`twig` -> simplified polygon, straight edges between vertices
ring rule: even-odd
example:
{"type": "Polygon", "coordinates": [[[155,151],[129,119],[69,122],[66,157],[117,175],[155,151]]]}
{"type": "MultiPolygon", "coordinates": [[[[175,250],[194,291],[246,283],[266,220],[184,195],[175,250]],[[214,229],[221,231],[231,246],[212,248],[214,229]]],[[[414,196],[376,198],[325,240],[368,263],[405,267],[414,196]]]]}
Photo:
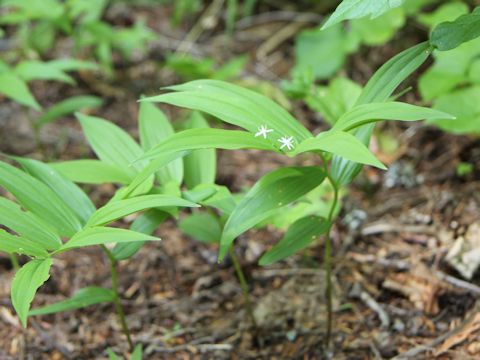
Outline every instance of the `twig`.
{"type": "Polygon", "coordinates": [[[358,298],[368,307],[376,313],[380,319],[382,328],[388,328],[391,322],[388,314],[378,302],[367,292],[363,289],[359,283],[355,283],[350,296],[358,298]]]}
{"type": "Polygon", "coordinates": [[[37,332],[40,337],[49,345],[55,348],[56,349],[64,356],[68,359],[72,359],[73,358],[73,354],[65,347],[58,343],[48,332],[44,331],[40,325],[34,320],[30,319],[30,323],[32,326],[37,332]]]}
{"type": "Polygon", "coordinates": [[[205,21],[210,18],[214,17],[216,13],[220,11],[225,0],[214,0],[208,7],[188,33],[178,47],[176,52],[179,54],[184,54],[189,52],[191,44],[195,43],[205,29],[205,21]]]}
{"type": "Polygon", "coordinates": [[[470,292],[476,295],[480,295],[480,287],[471,283],[457,278],[446,274],[440,271],[435,271],[435,275],[441,279],[459,288],[461,288],[470,292]]]}
{"type": "Polygon", "coordinates": [[[273,269],[257,270],[252,272],[253,278],[262,278],[262,279],[280,276],[303,276],[301,275],[310,276],[314,276],[319,275],[324,273],[323,269],[300,268],[298,269],[273,269]]]}
{"type": "Polygon", "coordinates": [[[149,346],[145,351],[146,354],[154,352],[159,353],[173,353],[181,351],[188,351],[194,353],[198,352],[202,353],[214,351],[232,351],[233,347],[231,344],[199,344],[195,345],[189,344],[181,345],[169,348],[167,347],[149,346]]]}
{"type": "Polygon", "coordinates": [[[271,22],[304,22],[319,23],[323,20],[323,16],[314,13],[285,11],[275,11],[271,12],[268,12],[244,18],[240,20],[236,23],[236,29],[242,29],[271,22]]]}
{"type": "Polygon", "coordinates": [[[420,345],[413,348],[391,359],[392,360],[400,360],[417,359],[419,354],[431,350],[445,340],[461,332],[469,323],[473,321],[478,314],[480,302],[477,302],[474,308],[471,312],[469,317],[463,321],[460,325],[453,329],[443,334],[436,338],[427,345],[420,345]]]}

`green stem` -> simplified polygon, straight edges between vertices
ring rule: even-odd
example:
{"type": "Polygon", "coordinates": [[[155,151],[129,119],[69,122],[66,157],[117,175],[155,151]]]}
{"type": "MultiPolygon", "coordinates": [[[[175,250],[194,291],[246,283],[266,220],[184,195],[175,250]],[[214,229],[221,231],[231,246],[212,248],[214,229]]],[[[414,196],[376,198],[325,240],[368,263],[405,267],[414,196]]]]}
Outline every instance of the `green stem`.
{"type": "Polygon", "coordinates": [[[105,245],[101,245],[102,248],[109,260],[110,264],[112,284],[113,299],[113,303],[121,324],[122,330],[126,337],[130,350],[130,351],[134,351],[134,347],[130,331],[128,327],[124,310],[120,300],[119,288],[118,279],[118,262],[115,258],[111,252],[105,245]]]}
{"type": "Polygon", "coordinates": [[[233,245],[229,249],[229,254],[231,258],[239,281],[241,286],[243,295],[244,297],[246,310],[249,317],[253,325],[256,329],[258,328],[256,320],[254,315],[253,308],[249,292],[248,284],[245,277],[237,257],[233,248],[233,245]]]}
{"type": "Polygon", "coordinates": [[[326,285],[325,294],[327,309],[327,324],[325,338],[325,348],[327,351],[330,347],[331,338],[333,322],[333,295],[332,272],[332,246],[331,233],[332,223],[339,198],[339,188],[330,174],[327,162],[323,156],[321,155],[327,177],[333,189],[333,200],[329,212],[327,220],[329,221],[330,225],[325,238],[324,259],[325,277],[326,285]]]}
{"type": "Polygon", "coordinates": [[[11,255],[10,253],[10,259],[14,270],[17,271],[21,268],[20,267],[17,256],[16,255],[12,253],[11,255]]]}

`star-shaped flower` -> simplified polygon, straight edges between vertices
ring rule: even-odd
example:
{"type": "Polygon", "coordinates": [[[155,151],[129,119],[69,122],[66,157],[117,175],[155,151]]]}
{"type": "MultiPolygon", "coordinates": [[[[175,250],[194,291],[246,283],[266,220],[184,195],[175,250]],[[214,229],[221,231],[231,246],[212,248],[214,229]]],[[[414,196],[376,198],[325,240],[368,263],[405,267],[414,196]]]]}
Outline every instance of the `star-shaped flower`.
{"type": "Polygon", "coordinates": [[[285,147],[287,147],[288,150],[292,150],[294,148],[293,141],[294,141],[293,136],[288,137],[284,136],[277,140],[283,145],[279,148],[282,149],[285,147]]]}
{"type": "Polygon", "coordinates": [[[258,132],[254,135],[256,136],[254,137],[263,136],[266,140],[268,133],[275,131],[272,129],[268,129],[266,125],[263,125],[258,128],[258,132]]]}

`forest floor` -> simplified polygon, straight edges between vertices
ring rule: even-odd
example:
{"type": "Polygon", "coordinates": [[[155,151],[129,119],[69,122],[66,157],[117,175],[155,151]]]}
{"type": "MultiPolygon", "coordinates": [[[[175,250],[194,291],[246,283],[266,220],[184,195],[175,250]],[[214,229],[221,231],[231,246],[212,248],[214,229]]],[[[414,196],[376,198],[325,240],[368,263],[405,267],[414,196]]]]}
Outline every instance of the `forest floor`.
{"type": "MultiPolygon", "coordinates": [[[[401,144],[392,155],[376,152],[390,168],[386,173],[368,168],[343,199],[343,207],[334,231],[335,306],[332,357],[336,359],[400,359],[399,354],[407,352],[407,358],[476,359],[480,358],[480,275],[466,282],[450,263],[463,261],[459,255],[480,245],[480,141],[473,137],[449,135],[420,123],[408,126],[394,124],[382,127],[380,131],[400,140],[401,144]],[[459,162],[471,162],[477,170],[465,176],[456,175],[459,162]]],[[[134,341],[143,344],[146,359],[320,359],[325,357],[323,345],[326,317],[324,298],[323,245],[321,241],[303,253],[265,268],[257,265],[259,256],[282,236],[280,231],[269,227],[250,231],[237,239],[237,252],[250,285],[258,328],[254,328],[246,316],[242,293],[231,262],[216,263],[217,247],[196,242],[180,232],[172,219],[163,224],[156,232],[164,241],[148,244],[135,256],[121,265],[120,278],[123,300],[134,341]]],[[[111,347],[119,354],[127,354],[128,347],[111,305],[97,305],[79,311],[32,318],[28,329],[23,331],[10,305],[9,288],[13,273],[8,258],[0,257],[0,359],[106,359],[106,348],[111,347]]],[[[79,87],[74,89],[55,84],[34,83],[33,91],[42,104],[49,105],[62,96],[86,93],[102,95],[108,102],[95,114],[115,122],[136,136],[137,100],[142,93],[155,94],[160,87],[179,80],[157,65],[166,51],[177,46],[185,34],[153,19],[166,14],[146,13],[148,24],[167,36],[153,46],[148,56],[118,70],[114,82],[82,75],[78,77],[79,87]]],[[[37,138],[31,129],[29,115],[22,107],[3,101],[0,105],[0,151],[44,160],[92,157],[75,119],[69,118],[45,126],[37,138]]],[[[248,54],[252,59],[245,72],[256,78],[278,84],[292,65],[292,38],[296,32],[273,47],[265,44],[285,22],[265,21],[234,33],[234,48],[227,46],[224,32],[206,30],[191,51],[221,59],[234,54],[248,54]]],[[[36,306],[61,300],[85,286],[110,286],[108,261],[96,247],[64,253],[55,260],[52,275],[35,300],[36,306]]],[[[218,181],[236,191],[251,185],[267,171],[286,164],[284,158],[255,151],[219,152],[218,181]]],[[[389,57],[419,40],[414,33],[408,39],[374,49],[366,48],[348,60],[347,75],[362,83],[389,57]]],[[[299,103],[293,102],[293,114],[312,130],[324,127],[315,116],[299,103]]],[[[100,204],[115,191],[112,185],[91,188],[92,197],[100,204]]],[[[472,250],[466,267],[480,261],[480,256],[472,250]]],[[[177,110],[165,108],[171,119],[177,110]]],[[[407,95],[409,102],[416,100],[415,93],[407,95]]]]}

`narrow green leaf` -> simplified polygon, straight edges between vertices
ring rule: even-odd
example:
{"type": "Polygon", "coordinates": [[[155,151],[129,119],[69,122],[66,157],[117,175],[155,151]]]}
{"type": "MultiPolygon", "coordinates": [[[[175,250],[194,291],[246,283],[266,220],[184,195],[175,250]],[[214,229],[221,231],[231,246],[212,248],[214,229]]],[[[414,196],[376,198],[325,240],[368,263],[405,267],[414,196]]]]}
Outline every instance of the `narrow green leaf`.
{"type": "Polygon", "coordinates": [[[366,17],[373,19],[394,8],[401,6],[405,0],[343,0],[321,29],[325,29],[335,24],[342,22],[342,21],[366,17]]]}
{"type": "Polygon", "coordinates": [[[19,203],[26,209],[30,211],[56,229],[60,235],[71,236],[81,229],[82,225],[72,210],[46,185],[40,181],[20,170],[4,162],[0,162],[0,185],[14,195],[19,203]]]}
{"type": "Polygon", "coordinates": [[[268,140],[275,144],[281,136],[293,136],[296,142],[300,142],[313,135],[284,109],[272,100],[256,92],[225,82],[217,80],[196,80],[183,84],[166,88],[177,93],[169,93],[144,99],[142,101],[162,102],[208,113],[224,121],[241,127],[253,133],[258,132],[260,125],[274,130],[268,140]]]}
{"type": "Polygon", "coordinates": [[[65,58],[53,60],[48,62],[49,65],[57,69],[64,71],[68,71],[91,70],[97,70],[98,66],[96,63],[72,58],[65,58]]]}
{"type": "MultiPolygon", "coordinates": [[[[135,219],[130,228],[133,231],[140,232],[151,236],[161,223],[171,215],[166,212],[155,209],[150,209],[135,219]]],[[[118,260],[123,260],[127,259],[131,257],[143,246],[144,242],[132,242],[130,243],[120,243],[116,245],[112,251],[113,256],[118,260]]]]}
{"type": "Polygon", "coordinates": [[[26,327],[27,323],[27,319],[31,303],[38,289],[49,277],[49,271],[53,263],[52,258],[41,260],[33,260],[24,265],[21,269],[17,271],[11,285],[11,297],[12,303],[20,319],[23,326],[26,327]]]}
{"type": "Polygon", "coordinates": [[[109,355],[109,360],[121,360],[120,357],[117,356],[111,348],[108,348],[107,351],[108,357],[109,355]]]}
{"type": "Polygon", "coordinates": [[[251,134],[245,131],[227,130],[212,128],[198,128],[181,131],[171,136],[144,154],[138,159],[151,159],[161,155],[164,156],[169,153],[194,150],[215,148],[232,150],[249,148],[254,149],[277,151],[270,143],[261,138],[256,138],[251,134]]]}
{"type": "Polygon", "coordinates": [[[374,166],[381,169],[387,169],[370,151],[362,142],[353,135],[343,131],[331,130],[329,131],[320,133],[317,137],[305,140],[295,149],[294,154],[297,154],[309,151],[314,151],[319,150],[329,152],[335,155],[340,156],[350,161],[362,164],[374,166]]]}
{"type": "Polygon", "coordinates": [[[76,160],[51,163],[48,165],[56,170],[72,181],[79,183],[95,184],[110,183],[129,184],[132,180],[129,173],[119,166],[114,164],[110,164],[99,160],[89,160],[76,160]]]}
{"type": "Polygon", "coordinates": [[[331,225],[332,224],[322,217],[312,216],[307,216],[295,221],[289,228],[282,239],[273,247],[260,258],[259,263],[262,267],[281,260],[296,253],[305,248],[321,235],[327,233],[331,225]]]}
{"type": "Polygon", "coordinates": [[[398,86],[410,75],[423,64],[432,52],[432,47],[428,42],[424,42],[405,50],[389,60],[378,69],[370,79],[365,86],[356,103],[357,105],[375,102],[384,102],[388,100],[398,86]]]}
{"type": "Polygon", "coordinates": [[[110,202],[95,212],[88,221],[87,226],[95,226],[104,225],[133,213],[145,210],[151,208],[174,207],[180,206],[181,207],[198,207],[198,205],[178,197],[163,195],[143,195],[137,197],[110,202]]]}
{"type": "Polygon", "coordinates": [[[289,204],[309,192],[322,183],[326,176],[324,170],[319,167],[286,167],[274,171],[266,175],[259,180],[238,204],[226,222],[223,232],[220,247],[219,260],[223,259],[232,243],[237,236],[251,228],[274,213],[278,209],[289,204]]]}
{"type": "Polygon", "coordinates": [[[0,74],[0,92],[6,96],[21,104],[29,107],[35,110],[40,111],[41,107],[30,91],[27,85],[24,81],[14,74],[9,72],[5,72],[0,74]]]}
{"type": "MultiPolygon", "coordinates": [[[[200,184],[212,184],[215,182],[216,172],[216,150],[212,148],[210,149],[202,149],[193,151],[183,158],[185,170],[185,183],[187,188],[191,189],[200,184]]],[[[187,126],[190,128],[209,128],[208,123],[199,112],[193,112],[188,122],[187,126]]]]}
{"type": "Polygon", "coordinates": [[[222,233],[222,229],[220,225],[219,221],[216,217],[211,214],[207,213],[195,213],[183,219],[178,224],[180,229],[186,234],[198,241],[206,243],[219,243],[222,233]]]}
{"type": "Polygon", "coordinates": [[[171,162],[186,155],[189,151],[179,151],[181,152],[176,152],[164,154],[159,155],[148,164],[131,182],[126,188],[122,189],[120,193],[118,194],[120,198],[125,198],[130,197],[134,194],[140,190],[144,183],[148,181],[156,171],[171,162]]]}
{"type": "Polygon", "coordinates": [[[36,160],[16,157],[14,159],[19,162],[26,172],[37,179],[41,181],[46,185],[62,199],[76,215],[83,225],[85,224],[96,209],[94,205],[87,195],[76,185],[54,169],[48,165],[36,160]]]}
{"type": "Polygon", "coordinates": [[[46,111],[43,115],[39,117],[35,125],[38,126],[42,126],[46,124],[54,121],[63,116],[71,114],[77,111],[88,108],[95,108],[99,107],[103,104],[103,100],[101,98],[93,96],[74,96],[57,103],[48,109],[46,111]]]}
{"type": "Polygon", "coordinates": [[[124,229],[104,227],[90,227],[82,230],[76,234],[56,252],[62,252],[70,249],[103,244],[139,241],[159,241],[159,238],[133,231],[124,229]]]}
{"type": "Polygon", "coordinates": [[[137,344],[139,345],[136,345],[133,352],[132,352],[130,360],[142,360],[142,352],[143,354],[142,348],[142,344],[137,344]]]}
{"type": "Polygon", "coordinates": [[[142,169],[144,164],[137,162],[132,166],[130,165],[144,153],[139,145],[123,130],[112,123],[97,117],[84,115],[76,112],[76,116],[81,123],[85,136],[99,159],[109,164],[116,165],[125,170],[133,178],[136,172],[142,169]]]}
{"type": "Polygon", "coordinates": [[[29,316],[43,315],[56,313],[70,311],[87,307],[92,305],[101,303],[112,302],[114,298],[112,290],[99,287],[86,287],[76,292],[73,297],[56,303],[33,309],[29,312],[29,316]]]}
{"type": "Polygon", "coordinates": [[[75,81],[68,75],[63,71],[47,63],[35,60],[26,60],[28,61],[23,61],[16,66],[14,72],[21,78],[25,81],[38,80],[54,80],[71,84],[75,84],[75,81]]]}
{"type": "MultiPolygon", "coordinates": [[[[140,142],[142,147],[145,152],[151,149],[173,134],[174,134],[174,130],[164,113],[153,104],[148,102],[140,102],[140,109],[139,122],[140,142]]],[[[183,178],[183,163],[181,159],[178,159],[171,162],[157,172],[157,177],[162,184],[174,181],[181,185],[183,178]]]]}
{"type": "Polygon", "coordinates": [[[340,117],[333,128],[336,130],[349,131],[357,127],[382,120],[390,120],[411,121],[441,119],[455,119],[455,117],[438,110],[413,105],[399,102],[382,102],[378,103],[372,103],[359,105],[355,106],[340,117]]]}
{"type": "MultiPolygon", "coordinates": [[[[387,101],[399,85],[418,68],[422,65],[431,53],[432,48],[428,42],[423,42],[401,52],[389,60],[378,69],[365,86],[358,99],[355,105],[383,102],[387,101]]],[[[351,182],[358,174],[363,166],[339,156],[333,156],[331,171],[334,181],[338,184],[345,185],[351,182]]],[[[368,124],[357,129],[354,135],[368,147],[372,133],[374,128],[374,124],[368,124]]]]}
{"type": "Polygon", "coordinates": [[[476,7],[472,13],[460,16],[455,20],[451,22],[445,22],[441,23],[434,28],[430,35],[430,40],[431,44],[441,51],[445,51],[453,49],[464,43],[472,40],[480,36],[480,7],[476,7]]]}
{"type": "Polygon", "coordinates": [[[23,255],[27,255],[33,257],[48,257],[48,253],[41,245],[23,237],[13,235],[9,233],[2,229],[0,229],[0,252],[4,252],[8,254],[12,254],[14,253],[23,255]]]}
{"type": "Polygon", "coordinates": [[[0,197],[0,224],[7,227],[34,243],[41,248],[48,250],[55,250],[59,248],[62,243],[59,236],[53,228],[32,213],[23,211],[19,205],[5,198],[0,197]]]}

